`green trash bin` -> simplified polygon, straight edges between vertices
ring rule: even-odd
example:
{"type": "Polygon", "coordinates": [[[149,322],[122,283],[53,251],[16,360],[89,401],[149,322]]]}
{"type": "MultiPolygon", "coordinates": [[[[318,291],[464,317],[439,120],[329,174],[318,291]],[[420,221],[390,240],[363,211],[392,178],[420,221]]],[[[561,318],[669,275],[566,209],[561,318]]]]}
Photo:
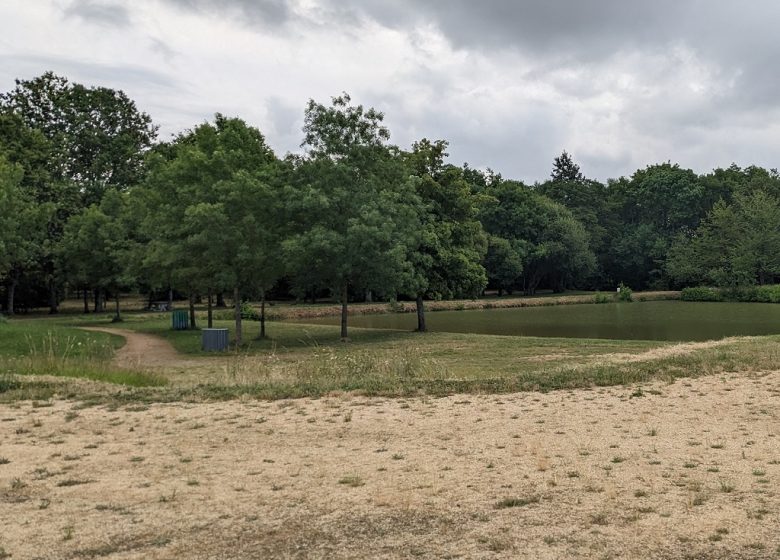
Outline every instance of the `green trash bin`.
{"type": "Polygon", "coordinates": [[[189,327],[189,319],[187,310],[176,310],[172,312],[172,326],[173,330],[187,330],[189,327]]]}

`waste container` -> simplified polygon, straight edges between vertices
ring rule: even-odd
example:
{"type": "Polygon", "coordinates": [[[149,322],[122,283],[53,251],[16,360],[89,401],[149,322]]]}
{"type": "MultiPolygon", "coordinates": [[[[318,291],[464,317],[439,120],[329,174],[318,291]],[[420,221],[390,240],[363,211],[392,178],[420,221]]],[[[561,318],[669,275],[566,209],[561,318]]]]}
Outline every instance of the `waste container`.
{"type": "Polygon", "coordinates": [[[202,349],[205,351],[224,351],[228,349],[229,339],[229,333],[227,328],[204,328],[202,331],[202,349]]]}
{"type": "Polygon", "coordinates": [[[187,310],[176,310],[172,312],[172,330],[187,330],[189,327],[189,319],[187,310]]]}

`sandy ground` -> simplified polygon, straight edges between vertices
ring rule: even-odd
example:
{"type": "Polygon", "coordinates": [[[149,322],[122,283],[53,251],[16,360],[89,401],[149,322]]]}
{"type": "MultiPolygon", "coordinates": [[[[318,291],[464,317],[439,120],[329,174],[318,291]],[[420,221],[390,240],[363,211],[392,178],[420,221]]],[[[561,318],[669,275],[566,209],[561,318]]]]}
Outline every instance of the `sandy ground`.
{"type": "Polygon", "coordinates": [[[0,406],[0,556],[13,559],[54,558],[170,559],[193,558],[780,558],[780,444],[780,371],[756,376],[738,374],[632,387],[491,396],[462,395],[445,398],[373,399],[346,395],[310,400],[83,408],[78,402],[24,403],[0,406]]]}

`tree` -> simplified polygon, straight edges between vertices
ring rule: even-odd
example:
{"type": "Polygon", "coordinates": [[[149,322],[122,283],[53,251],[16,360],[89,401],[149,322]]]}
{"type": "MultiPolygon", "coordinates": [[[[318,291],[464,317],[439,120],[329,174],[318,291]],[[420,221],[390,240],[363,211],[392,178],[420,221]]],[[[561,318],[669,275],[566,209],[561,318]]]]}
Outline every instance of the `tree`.
{"type": "Polygon", "coordinates": [[[501,296],[504,290],[511,294],[517,285],[523,273],[523,254],[521,248],[513,246],[509,240],[496,236],[489,236],[488,250],[484,262],[488,277],[493,281],[501,296]]]}
{"type": "Polygon", "coordinates": [[[413,248],[410,256],[414,269],[410,285],[416,300],[419,333],[426,331],[424,307],[424,298],[445,298],[475,296],[483,291],[487,283],[487,276],[481,262],[487,250],[487,238],[477,217],[476,199],[464,178],[462,170],[454,166],[444,164],[447,142],[441,140],[434,142],[424,139],[412,145],[412,151],[406,157],[412,172],[417,177],[416,190],[421,202],[421,224],[419,245],[413,248]]]}
{"type": "Polygon", "coordinates": [[[59,247],[59,263],[67,278],[79,284],[113,294],[115,307],[114,323],[121,321],[120,308],[120,290],[133,286],[134,280],[128,267],[128,256],[130,249],[130,233],[127,221],[128,212],[126,195],[114,191],[106,194],[100,205],[92,205],[79,214],[72,217],[66,225],[62,241],[59,247]]]}
{"type": "Polygon", "coordinates": [[[284,242],[285,254],[293,277],[299,279],[305,275],[310,283],[330,288],[342,300],[341,336],[346,341],[349,290],[372,290],[381,294],[394,294],[407,283],[413,269],[409,259],[410,247],[416,246],[419,229],[418,201],[413,180],[407,174],[401,158],[385,145],[390,133],[382,124],[383,114],[372,108],[364,109],[362,105],[353,106],[348,94],[332,98],[332,105],[328,107],[311,100],[305,111],[304,142],[307,153],[297,168],[294,181],[287,196],[294,221],[298,226],[284,242]]]}
{"type": "Polygon", "coordinates": [[[699,228],[689,235],[679,235],[671,249],[668,264],[669,273],[680,284],[712,283],[725,287],[736,287],[758,283],[762,285],[771,282],[780,275],[780,200],[759,190],[744,194],[737,194],[731,204],[721,200],[711,210],[699,228]]]}
{"type": "MultiPolygon", "coordinates": [[[[588,236],[588,242],[591,250],[599,257],[604,255],[608,239],[607,236],[608,228],[614,224],[615,216],[608,210],[607,201],[608,190],[602,183],[585,178],[577,165],[568,153],[563,152],[562,156],[555,158],[552,179],[534,187],[538,192],[568,208],[585,229],[588,236]]],[[[598,267],[602,282],[604,265],[602,261],[598,267]]]]}
{"type": "Polygon", "coordinates": [[[584,177],[580,170],[580,168],[566,151],[563,151],[562,154],[554,159],[554,166],[551,175],[552,182],[557,183],[571,182],[576,183],[584,181],[584,177]]]}
{"type": "MultiPolygon", "coordinates": [[[[156,129],[148,115],[138,110],[133,102],[123,92],[101,87],[89,87],[71,83],[65,78],[48,72],[31,80],[17,80],[14,90],[0,95],[0,113],[6,125],[0,126],[0,135],[11,126],[18,130],[31,130],[46,144],[45,165],[38,166],[38,154],[31,160],[42,173],[28,175],[38,202],[54,202],[56,207],[49,224],[46,247],[38,267],[44,274],[49,285],[51,313],[57,312],[59,283],[55,275],[54,259],[68,218],[93,204],[99,204],[108,190],[126,190],[142,178],[144,155],[156,138],[156,129]]],[[[10,146],[20,160],[27,160],[21,148],[30,147],[30,142],[9,142],[7,133],[1,141],[10,146]]]]}
{"type": "Polygon", "coordinates": [[[695,229],[710,208],[713,201],[694,171],[667,163],[639,170],[630,178],[610,182],[608,188],[609,197],[608,204],[609,211],[619,217],[608,231],[609,244],[606,248],[607,256],[604,260],[607,275],[616,281],[623,281],[634,287],[664,287],[668,282],[666,264],[668,252],[675,238],[680,234],[687,235],[695,229]]]}
{"type": "Polygon", "coordinates": [[[24,173],[21,166],[10,164],[0,153],[0,206],[3,210],[0,214],[0,278],[6,278],[6,295],[5,310],[8,315],[13,315],[15,310],[15,292],[23,273],[30,270],[42,249],[46,221],[51,210],[51,204],[36,204],[32,197],[22,187],[24,173]]]}
{"type": "MultiPolygon", "coordinates": [[[[488,197],[483,200],[480,212],[480,218],[486,231],[492,236],[502,238],[509,242],[509,247],[492,242],[497,252],[493,253],[492,258],[503,254],[503,259],[494,262],[505,263],[500,269],[491,263],[491,269],[505,271],[516,267],[513,262],[518,257],[522,263],[522,286],[525,294],[533,295],[545,278],[556,291],[578,284],[588,278],[595,268],[595,258],[588,245],[588,237],[583,227],[566,208],[535,192],[521,183],[513,181],[503,181],[486,192],[488,197]]],[[[511,289],[506,283],[507,276],[494,279],[501,289],[511,289]]]]}
{"type": "MultiPolygon", "coordinates": [[[[195,293],[233,290],[237,345],[243,341],[241,306],[242,294],[259,289],[264,302],[266,293],[281,274],[282,266],[280,219],[282,199],[278,181],[279,164],[260,131],[235,118],[227,118],[218,114],[213,124],[205,123],[182,135],[152,155],[148,179],[138,193],[138,205],[147,215],[141,226],[142,235],[149,240],[144,256],[139,265],[143,270],[158,269],[157,282],[167,282],[191,294],[192,301],[195,293]]],[[[265,313],[261,317],[261,336],[265,335],[265,313]]]]}

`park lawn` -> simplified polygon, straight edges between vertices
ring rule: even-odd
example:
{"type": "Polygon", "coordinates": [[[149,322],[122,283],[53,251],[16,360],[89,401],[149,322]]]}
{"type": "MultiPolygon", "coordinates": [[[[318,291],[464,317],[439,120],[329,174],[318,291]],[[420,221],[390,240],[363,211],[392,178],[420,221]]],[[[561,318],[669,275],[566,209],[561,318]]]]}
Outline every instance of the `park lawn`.
{"type": "Polygon", "coordinates": [[[125,342],[123,337],[105,333],[87,332],[77,328],[73,317],[64,319],[58,318],[53,320],[31,319],[15,319],[0,323],[0,357],[20,357],[43,352],[74,357],[110,356],[116,348],[121,347],[125,342]]]}
{"type": "MultiPolygon", "coordinates": [[[[14,320],[0,327],[13,336],[5,338],[0,354],[5,372],[18,365],[25,348],[21,341],[31,338],[102,339],[116,348],[120,343],[115,337],[77,330],[76,325],[115,327],[163,337],[180,353],[181,361],[136,372],[118,369],[104,353],[63,357],[40,351],[37,361],[26,357],[26,367],[15,373],[52,374],[62,377],[81,377],[143,388],[133,392],[122,391],[122,398],[154,401],[226,399],[248,396],[267,399],[322,396],[336,392],[391,396],[423,394],[443,395],[458,393],[504,393],[522,391],[542,391],[625,384],[736,371],[769,371],[780,362],[780,336],[735,338],[713,343],[680,344],[652,341],[519,337],[448,333],[428,333],[352,328],[349,343],[341,342],[337,326],[268,322],[268,339],[257,341],[258,323],[245,321],[245,346],[220,354],[204,354],[200,349],[200,331],[172,331],[166,314],[126,314],[122,324],[110,324],[106,316],[65,316],[53,319],[14,320]]],[[[234,328],[231,321],[216,321],[216,327],[234,328]]],[[[114,389],[96,391],[92,386],[89,391],[116,396],[114,389]]]]}

